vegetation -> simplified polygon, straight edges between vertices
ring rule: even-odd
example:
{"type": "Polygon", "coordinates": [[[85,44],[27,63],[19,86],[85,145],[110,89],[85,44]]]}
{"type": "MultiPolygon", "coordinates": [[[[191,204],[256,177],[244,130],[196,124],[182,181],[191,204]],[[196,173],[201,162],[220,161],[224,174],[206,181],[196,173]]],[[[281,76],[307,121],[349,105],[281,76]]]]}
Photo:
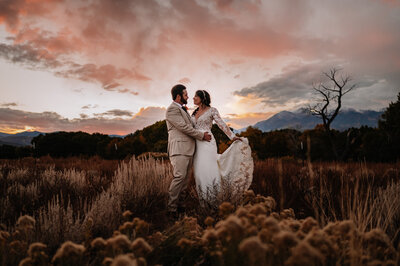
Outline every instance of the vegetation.
{"type": "MultiPolygon", "coordinates": [[[[314,129],[301,132],[294,129],[286,129],[269,132],[263,132],[256,128],[249,127],[240,135],[248,138],[253,151],[254,159],[264,159],[289,156],[293,158],[304,160],[308,152],[312,161],[325,161],[338,160],[336,154],[340,154],[340,161],[347,161],[393,162],[400,159],[400,127],[399,123],[400,105],[400,92],[396,103],[391,103],[382,116],[378,129],[364,126],[360,128],[350,128],[344,131],[339,131],[331,129],[327,130],[325,125],[317,125],[314,129]],[[333,145],[336,153],[326,152],[331,150],[333,145]],[[310,139],[310,146],[307,145],[307,139],[310,139]]],[[[168,134],[165,121],[159,121],[154,124],[127,136],[123,138],[114,138],[100,133],[90,134],[83,132],[57,132],[35,137],[32,141],[34,147],[15,147],[7,145],[0,145],[0,158],[14,158],[50,156],[55,158],[77,156],[88,158],[95,155],[107,159],[122,159],[150,152],[164,153],[163,157],[167,157],[168,134]]],[[[226,136],[217,126],[213,125],[212,131],[218,143],[218,150],[221,154],[231,144],[226,136]]]]}
{"type": "MultiPolygon", "coordinates": [[[[63,158],[77,156],[85,158],[96,155],[106,159],[124,159],[133,155],[138,156],[143,153],[152,152],[164,153],[163,157],[167,158],[166,152],[168,139],[166,130],[152,131],[153,126],[160,129],[165,126],[165,121],[161,121],[122,139],[99,134],[90,134],[82,132],[62,132],[46,134],[34,138],[35,148],[29,147],[16,147],[5,145],[0,146],[0,158],[14,158],[50,156],[56,158],[63,158]]],[[[307,139],[310,139],[310,152],[311,160],[328,161],[337,159],[334,154],[326,151],[331,149],[330,142],[322,126],[318,126],[314,129],[302,132],[292,129],[277,130],[270,132],[263,132],[256,128],[249,127],[239,135],[249,138],[254,158],[263,160],[264,159],[288,156],[294,158],[304,160],[307,152],[307,139]]],[[[362,127],[360,128],[353,128],[342,132],[331,130],[338,152],[342,151],[347,147],[348,151],[344,161],[394,162],[400,158],[400,134],[395,131],[386,131],[379,128],[362,127]]],[[[220,154],[230,145],[229,140],[217,126],[213,126],[212,130],[217,140],[220,154]]]]}
{"type": "Polygon", "coordinates": [[[165,212],[167,200],[168,187],[172,176],[170,164],[162,160],[132,158],[120,161],[103,160],[99,157],[88,158],[59,158],[43,157],[0,161],[0,264],[45,265],[52,263],[56,265],[116,265],[134,263],[138,265],[198,265],[348,265],[373,264],[398,265],[400,256],[400,235],[398,227],[400,220],[400,164],[319,162],[306,161],[304,165],[299,161],[287,158],[256,161],[251,190],[246,192],[236,202],[221,196],[219,205],[200,208],[192,179],[187,196],[188,212],[175,223],[168,219],[165,212]]]}
{"type": "MultiPolygon", "coordinates": [[[[331,137],[339,155],[348,147],[346,162],[329,161],[337,157],[329,152],[332,144],[323,125],[303,132],[291,129],[266,132],[250,127],[240,135],[248,138],[252,148],[255,165],[252,186],[242,195],[236,195],[228,187],[215,198],[214,204],[200,208],[192,177],[186,196],[187,210],[175,223],[165,213],[172,173],[170,163],[166,160],[167,134],[165,120],[122,138],[112,138],[106,135],[80,132],[59,132],[39,136],[33,139],[34,147],[0,146],[0,157],[13,159],[0,159],[0,265],[7,265],[270,265],[400,265],[400,154],[399,119],[400,93],[397,102],[390,104],[377,128],[363,127],[342,132],[331,130],[331,137]]],[[[229,140],[215,125],[212,130],[217,140],[220,154],[229,146],[229,140]]]]}
{"type": "Polygon", "coordinates": [[[352,80],[349,75],[338,77],[341,70],[342,69],[332,68],[329,73],[324,71],[323,75],[328,79],[329,84],[319,83],[318,86],[313,85],[313,90],[320,97],[315,105],[307,108],[310,113],[321,118],[323,127],[325,129],[326,135],[330,143],[332,151],[336,159],[343,160],[346,156],[349,146],[347,141],[344,149],[341,154],[338,153],[334,139],[334,135],[332,134],[331,125],[341,110],[343,97],[355,88],[356,84],[351,85],[347,84],[352,80]]]}

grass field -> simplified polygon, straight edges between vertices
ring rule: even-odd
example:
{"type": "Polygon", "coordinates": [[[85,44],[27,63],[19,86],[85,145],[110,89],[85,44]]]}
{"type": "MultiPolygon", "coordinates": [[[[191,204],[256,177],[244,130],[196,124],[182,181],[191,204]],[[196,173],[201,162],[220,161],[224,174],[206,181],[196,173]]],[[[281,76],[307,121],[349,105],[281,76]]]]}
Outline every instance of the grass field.
{"type": "Polygon", "coordinates": [[[287,158],[256,161],[253,180],[250,190],[234,200],[227,193],[218,198],[218,204],[200,208],[192,179],[186,196],[187,213],[176,222],[169,220],[165,212],[172,172],[168,161],[149,159],[134,159],[119,161],[105,160],[95,157],[88,159],[73,158],[61,159],[42,157],[41,159],[0,160],[0,264],[5,265],[74,265],[253,265],[400,265],[400,163],[390,164],[368,163],[308,163],[287,158]]]}

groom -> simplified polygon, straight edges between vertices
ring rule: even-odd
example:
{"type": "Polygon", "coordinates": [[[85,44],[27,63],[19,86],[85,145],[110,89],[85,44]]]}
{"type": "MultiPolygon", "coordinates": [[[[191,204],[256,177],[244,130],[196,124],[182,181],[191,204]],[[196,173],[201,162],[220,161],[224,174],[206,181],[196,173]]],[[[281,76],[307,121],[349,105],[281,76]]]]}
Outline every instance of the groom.
{"type": "Polygon", "coordinates": [[[183,104],[187,104],[188,95],[185,85],[178,84],[173,87],[171,91],[173,101],[166,111],[166,121],[168,132],[168,153],[173,169],[173,179],[170,185],[169,191],[168,212],[173,218],[177,218],[178,212],[177,214],[180,193],[187,187],[191,166],[192,168],[193,157],[195,150],[195,139],[209,141],[211,140],[211,135],[206,132],[202,132],[195,129],[191,118],[183,104]]]}

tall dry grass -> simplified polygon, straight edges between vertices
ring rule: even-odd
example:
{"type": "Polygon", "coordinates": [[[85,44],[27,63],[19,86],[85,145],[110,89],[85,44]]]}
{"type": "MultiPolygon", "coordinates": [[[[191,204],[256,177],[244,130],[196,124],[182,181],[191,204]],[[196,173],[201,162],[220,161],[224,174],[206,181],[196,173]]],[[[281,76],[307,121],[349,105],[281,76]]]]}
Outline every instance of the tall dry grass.
{"type": "Polygon", "coordinates": [[[391,164],[377,163],[360,163],[352,162],[348,163],[338,162],[303,163],[289,158],[282,159],[271,159],[255,163],[255,171],[253,183],[251,187],[255,192],[265,195],[269,195],[276,199],[280,209],[287,208],[293,208],[300,219],[309,216],[315,217],[321,225],[325,225],[329,222],[352,219],[363,232],[378,227],[384,230],[398,243],[399,242],[400,206],[400,163],[391,164]]]}
{"type": "Polygon", "coordinates": [[[307,258],[295,254],[308,254],[308,262],[325,265],[370,263],[385,260],[398,264],[398,256],[395,250],[399,243],[400,164],[344,163],[303,163],[290,158],[272,159],[255,162],[252,190],[239,197],[235,196],[227,189],[210,205],[200,206],[192,178],[186,198],[189,218],[184,218],[174,225],[165,215],[168,189],[172,176],[170,162],[148,158],[126,160],[118,162],[98,159],[53,159],[48,157],[39,159],[9,160],[0,160],[0,262],[13,265],[22,260],[61,263],[93,264],[114,263],[119,260],[167,264],[208,263],[219,265],[257,264],[274,265],[284,264],[293,265],[307,258]],[[383,255],[374,249],[385,251],[383,255]]]}
{"type": "MultiPolygon", "coordinates": [[[[61,243],[67,240],[80,242],[84,240],[90,223],[90,235],[110,236],[120,223],[122,211],[128,209],[133,209],[139,215],[153,212],[156,205],[158,209],[164,209],[169,184],[172,177],[170,164],[150,158],[139,160],[133,158],[128,161],[122,161],[111,176],[101,175],[99,169],[89,169],[85,166],[79,168],[84,170],[79,170],[75,168],[67,168],[56,170],[55,165],[51,163],[47,168],[42,167],[32,168],[32,163],[22,167],[20,161],[15,164],[3,161],[0,167],[1,192],[0,205],[0,221],[3,228],[9,231],[14,231],[16,221],[21,214],[28,214],[36,219],[34,240],[46,243],[50,249],[54,249],[61,243]]],[[[91,164],[96,165],[97,157],[91,164]]],[[[69,165],[63,161],[61,165],[69,165]]],[[[83,165],[81,161],[78,165],[83,165]]]]}

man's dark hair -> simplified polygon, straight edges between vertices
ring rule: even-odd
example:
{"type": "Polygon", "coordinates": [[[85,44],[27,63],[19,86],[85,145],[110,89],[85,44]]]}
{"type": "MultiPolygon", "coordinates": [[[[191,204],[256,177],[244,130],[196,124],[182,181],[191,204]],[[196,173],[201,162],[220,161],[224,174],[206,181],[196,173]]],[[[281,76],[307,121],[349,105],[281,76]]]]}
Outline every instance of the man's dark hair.
{"type": "Polygon", "coordinates": [[[174,86],[171,90],[172,99],[175,100],[178,94],[179,95],[180,95],[182,99],[183,97],[183,90],[186,90],[186,87],[185,86],[181,84],[178,84],[174,86]]]}

